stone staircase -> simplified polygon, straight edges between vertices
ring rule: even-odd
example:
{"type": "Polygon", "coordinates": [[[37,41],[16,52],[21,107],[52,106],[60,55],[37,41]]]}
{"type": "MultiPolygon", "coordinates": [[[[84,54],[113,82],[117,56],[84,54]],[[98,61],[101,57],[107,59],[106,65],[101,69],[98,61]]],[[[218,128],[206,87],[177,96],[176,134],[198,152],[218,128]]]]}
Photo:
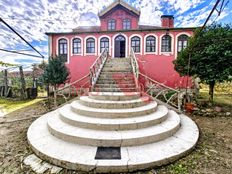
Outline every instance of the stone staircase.
{"type": "Polygon", "coordinates": [[[131,67],[129,59],[112,59],[107,61],[93,91],[87,96],[83,96],[69,104],[67,104],[56,110],[48,113],[42,116],[32,123],[27,134],[29,143],[36,154],[41,158],[59,166],[69,169],[100,173],[129,172],[164,165],[184,156],[192,150],[196,144],[199,136],[198,128],[192,120],[183,114],[179,114],[163,105],[159,105],[147,95],[143,95],[136,90],[134,80],[131,76],[131,67]],[[115,77],[112,73],[117,73],[120,75],[115,77]]]}
{"type": "Polygon", "coordinates": [[[105,64],[100,75],[96,84],[94,87],[94,91],[101,92],[130,92],[137,91],[134,79],[134,76],[132,72],[132,67],[129,58],[115,58],[113,59],[108,59],[105,64]]]}

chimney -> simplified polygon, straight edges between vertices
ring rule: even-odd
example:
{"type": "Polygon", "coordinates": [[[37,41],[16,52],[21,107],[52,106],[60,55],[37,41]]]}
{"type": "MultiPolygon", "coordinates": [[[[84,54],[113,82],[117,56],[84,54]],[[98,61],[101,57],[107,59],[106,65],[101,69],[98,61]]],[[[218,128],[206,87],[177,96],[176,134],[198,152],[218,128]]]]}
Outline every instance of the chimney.
{"type": "Polygon", "coordinates": [[[161,26],[164,28],[173,28],[174,26],[174,16],[172,15],[162,15],[161,18],[161,26]]]}

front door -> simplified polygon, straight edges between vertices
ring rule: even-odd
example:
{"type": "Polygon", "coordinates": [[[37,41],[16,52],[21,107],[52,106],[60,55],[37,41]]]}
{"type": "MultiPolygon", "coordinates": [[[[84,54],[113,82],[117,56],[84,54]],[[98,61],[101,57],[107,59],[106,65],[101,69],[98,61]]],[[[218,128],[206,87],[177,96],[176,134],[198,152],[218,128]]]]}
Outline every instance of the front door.
{"type": "Polygon", "coordinates": [[[125,37],[121,35],[120,35],[116,37],[115,40],[115,49],[114,47],[115,51],[114,49],[115,55],[113,56],[118,57],[125,57],[125,49],[126,51],[125,47],[126,47],[125,41],[125,37]]]}

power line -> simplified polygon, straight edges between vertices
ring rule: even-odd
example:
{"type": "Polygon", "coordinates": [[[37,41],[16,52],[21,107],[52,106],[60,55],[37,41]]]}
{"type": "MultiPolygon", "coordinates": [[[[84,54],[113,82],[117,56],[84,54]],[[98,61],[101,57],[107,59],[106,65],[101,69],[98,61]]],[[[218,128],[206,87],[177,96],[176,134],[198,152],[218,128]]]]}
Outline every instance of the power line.
{"type": "MultiPolygon", "coordinates": [[[[35,48],[27,41],[17,32],[9,25],[0,17],[0,22],[2,22],[11,30],[17,35],[25,42],[35,51],[41,56],[37,56],[43,58],[45,57],[35,48]]],[[[12,53],[16,53],[18,52],[14,52],[12,53]]],[[[4,51],[3,49],[2,51],[4,51]]]]}
{"type": "Polygon", "coordinates": [[[19,18],[12,17],[8,18],[3,18],[1,19],[12,20],[27,21],[76,21],[73,19],[37,19],[23,18],[19,18]]]}
{"type": "MultiPolygon", "coordinates": [[[[202,31],[204,29],[211,16],[216,8],[220,1],[221,0],[217,0],[213,8],[207,18],[204,24],[201,29],[202,31]]],[[[225,0],[223,0],[223,1],[224,1],[225,0]]]]}
{"type": "MultiPolygon", "coordinates": [[[[0,51],[9,52],[9,53],[18,54],[24,55],[32,57],[41,58],[41,56],[34,55],[32,54],[24,53],[16,51],[9,50],[3,49],[0,48],[0,51]]],[[[42,58],[44,58],[43,56],[42,58]]]]}

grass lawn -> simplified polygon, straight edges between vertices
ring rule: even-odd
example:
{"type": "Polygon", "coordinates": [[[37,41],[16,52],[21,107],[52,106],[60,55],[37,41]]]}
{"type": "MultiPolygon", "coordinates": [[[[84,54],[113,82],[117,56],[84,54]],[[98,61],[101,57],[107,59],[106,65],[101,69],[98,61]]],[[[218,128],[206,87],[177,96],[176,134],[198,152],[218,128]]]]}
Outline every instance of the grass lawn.
{"type": "Polygon", "coordinates": [[[18,100],[6,99],[0,98],[0,111],[1,111],[5,114],[7,114],[22,108],[29,106],[38,102],[44,99],[40,99],[26,100],[22,101],[18,100]]]}

